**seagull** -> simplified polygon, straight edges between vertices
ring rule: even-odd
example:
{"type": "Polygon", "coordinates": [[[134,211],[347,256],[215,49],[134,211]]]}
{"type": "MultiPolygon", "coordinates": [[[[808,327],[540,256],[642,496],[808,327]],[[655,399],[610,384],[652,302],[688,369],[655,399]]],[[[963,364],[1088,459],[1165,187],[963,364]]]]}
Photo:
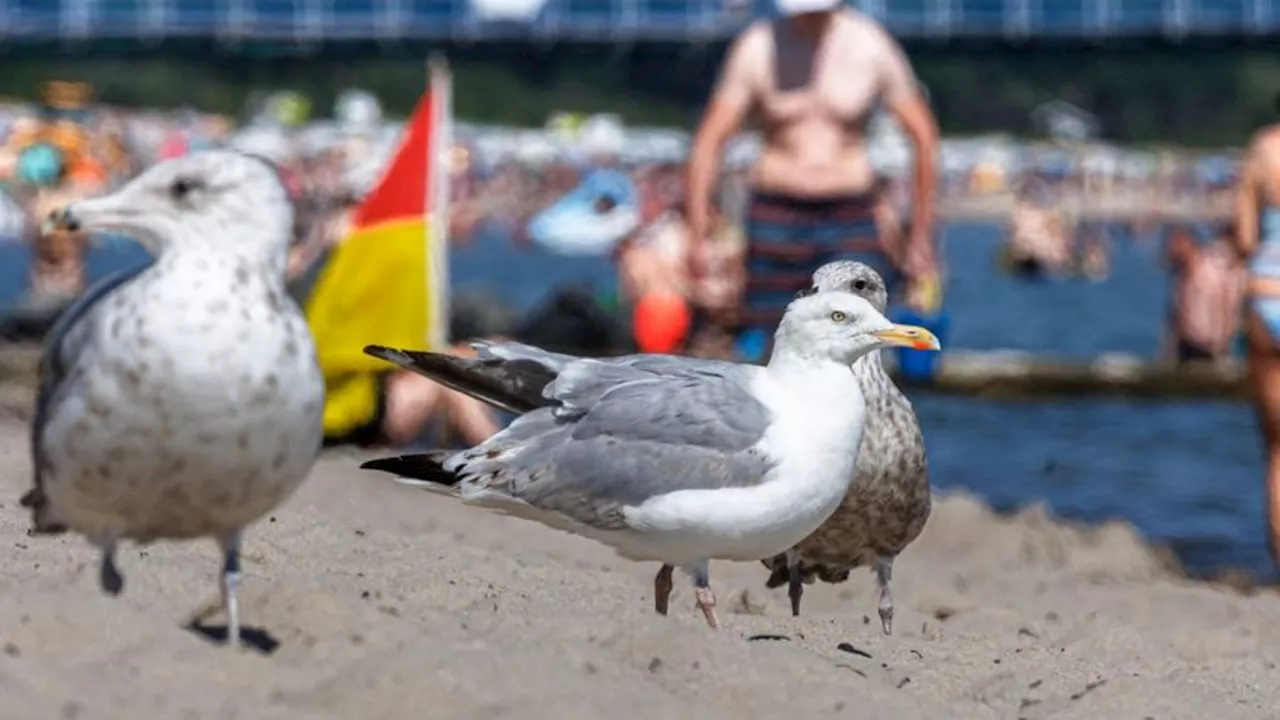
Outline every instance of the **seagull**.
{"type": "Polygon", "coordinates": [[[228,645],[239,646],[240,622],[236,593],[240,574],[240,544],[243,529],[288,498],[307,476],[321,446],[324,387],[310,330],[284,287],[285,263],[293,225],[293,206],[272,165],[255,157],[228,151],[208,151],[170,160],[151,168],[111,195],[75,203],[51,215],[49,222],[75,231],[124,233],[135,237],[154,259],[150,265],[103,279],[62,315],[50,331],[40,364],[36,408],[31,429],[34,486],[20,501],[32,514],[32,535],[79,532],[101,550],[100,585],[109,595],[119,595],[125,582],[114,561],[118,542],[212,537],[223,552],[220,606],[226,610],[228,645]]]}
{"type": "Polygon", "coordinates": [[[517,344],[479,345],[483,372],[468,382],[457,364],[436,353],[417,353],[376,346],[365,348],[369,354],[432,377],[441,365],[456,370],[446,384],[487,402],[525,412],[506,429],[474,448],[458,453],[442,451],[368,461],[362,467],[390,472],[457,495],[466,503],[486,507],[598,540],[628,559],[663,563],[655,579],[655,610],[665,615],[675,566],[692,575],[697,604],[711,628],[718,627],[709,569],[709,560],[761,560],[786,551],[817,528],[842,501],[852,474],[863,430],[864,404],[851,364],[862,355],[890,345],[938,349],[938,339],[922,328],[892,324],[866,300],[846,292],[829,292],[796,299],[789,306],[776,334],[775,347],[767,367],[657,355],[638,355],[610,360],[579,359],[517,344]]]}
{"type": "MultiPolygon", "coordinates": [[[[893,561],[922,531],[931,512],[931,498],[923,436],[910,401],[901,393],[883,367],[879,352],[861,356],[852,366],[866,404],[865,426],[854,477],[844,501],[819,529],[786,553],[762,562],[773,571],[766,584],[770,589],[787,583],[793,616],[798,616],[804,583],[813,583],[815,576],[831,584],[845,581],[855,567],[873,567],[880,591],[878,610],[884,634],[892,634],[893,607],[891,584],[893,561]]],[[[887,303],[886,285],[880,275],[866,264],[850,261],[837,261],[824,265],[814,274],[812,287],[801,293],[851,292],[863,298],[882,313],[887,303]]]]}

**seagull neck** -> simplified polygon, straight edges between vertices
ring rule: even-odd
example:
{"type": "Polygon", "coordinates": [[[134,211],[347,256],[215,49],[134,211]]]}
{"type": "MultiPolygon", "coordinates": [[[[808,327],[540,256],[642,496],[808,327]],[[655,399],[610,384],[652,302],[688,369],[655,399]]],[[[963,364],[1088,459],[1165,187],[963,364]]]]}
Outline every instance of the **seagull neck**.
{"type": "Polygon", "coordinates": [[[177,239],[164,238],[162,242],[156,243],[159,247],[158,257],[164,255],[174,256],[191,252],[233,257],[249,262],[252,266],[267,268],[273,274],[278,273],[283,279],[288,257],[288,248],[278,240],[282,235],[278,230],[259,228],[247,228],[231,236],[222,228],[215,227],[208,230],[198,228],[191,232],[184,232],[184,237],[177,239]]]}
{"type": "Polygon", "coordinates": [[[767,366],[767,371],[776,381],[786,384],[799,382],[804,383],[820,377],[840,377],[845,375],[852,376],[850,367],[832,359],[801,352],[785,347],[776,347],[767,366]]]}
{"type": "Polygon", "coordinates": [[[860,370],[871,374],[882,374],[885,372],[881,352],[878,348],[855,360],[852,366],[856,375],[860,370]]]}
{"type": "Polygon", "coordinates": [[[856,360],[852,366],[853,374],[866,394],[869,407],[874,408],[883,406],[901,395],[886,369],[882,360],[881,352],[877,350],[856,360]]]}

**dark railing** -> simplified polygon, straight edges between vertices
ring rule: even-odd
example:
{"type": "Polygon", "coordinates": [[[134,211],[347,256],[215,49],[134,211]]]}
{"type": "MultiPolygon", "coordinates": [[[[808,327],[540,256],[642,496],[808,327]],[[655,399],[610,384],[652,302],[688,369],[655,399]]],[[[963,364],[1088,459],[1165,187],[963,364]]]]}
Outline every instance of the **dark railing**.
{"type": "MultiPolygon", "coordinates": [[[[548,0],[525,21],[492,22],[478,9],[486,0],[0,0],[0,39],[27,40],[218,38],[234,41],[430,40],[540,37],[578,41],[711,40],[726,37],[750,19],[769,13],[770,0],[548,0]]],[[[1277,0],[861,0],[856,4],[901,37],[1087,37],[1215,35],[1266,35],[1280,31],[1277,0]]]]}

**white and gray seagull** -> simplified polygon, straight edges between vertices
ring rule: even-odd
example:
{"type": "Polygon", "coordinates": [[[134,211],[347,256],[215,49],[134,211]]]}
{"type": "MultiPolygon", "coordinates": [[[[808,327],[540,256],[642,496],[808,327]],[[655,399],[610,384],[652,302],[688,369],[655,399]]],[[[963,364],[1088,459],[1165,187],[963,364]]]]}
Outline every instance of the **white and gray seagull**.
{"type": "Polygon", "coordinates": [[[259,158],[228,151],[209,151],[157,164],[113,194],[72,204],[49,219],[55,224],[92,233],[112,230],[134,236],[155,259],[149,266],[105,279],[62,315],[50,332],[41,365],[36,410],[31,431],[34,486],[21,500],[33,512],[32,534],[80,532],[101,550],[100,587],[116,595],[124,586],[114,558],[120,540],[216,538],[224,553],[221,591],[230,645],[239,644],[240,624],[236,592],[240,570],[240,542],[243,529],[288,498],[307,476],[321,446],[324,388],[309,328],[284,287],[285,262],[293,224],[293,206],[273,167],[259,158]]]}
{"type": "Polygon", "coordinates": [[[664,563],[655,580],[655,608],[665,615],[675,566],[693,575],[697,602],[712,628],[718,626],[709,573],[709,560],[762,560],[788,550],[818,527],[840,503],[851,479],[862,434],[865,404],[850,365],[864,354],[892,344],[937,349],[937,339],[925,329],[892,324],[866,301],[851,293],[829,292],[798,298],[790,304],[777,332],[773,353],[767,367],[657,355],[639,355],[607,360],[579,359],[517,344],[478,345],[482,358],[473,373],[447,356],[371,346],[365,352],[432,377],[483,400],[525,413],[506,429],[475,448],[458,453],[443,451],[370,461],[363,465],[459,493],[464,502],[488,507],[601,541],[629,559],[664,563]]]}

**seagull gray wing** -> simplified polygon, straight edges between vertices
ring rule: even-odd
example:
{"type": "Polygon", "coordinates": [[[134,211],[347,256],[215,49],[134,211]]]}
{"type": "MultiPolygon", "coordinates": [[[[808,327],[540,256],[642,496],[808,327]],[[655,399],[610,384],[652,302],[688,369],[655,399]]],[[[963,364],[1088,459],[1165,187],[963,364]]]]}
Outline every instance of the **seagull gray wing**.
{"type": "Polygon", "coordinates": [[[526,361],[535,363],[551,371],[558,371],[569,364],[580,359],[575,356],[552,352],[533,346],[516,342],[496,342],[482,341],[474,343],[471,346],[482,360],[503,361],[526,361]]]}
{"type": "Polygon", "coordinates": [[[750,392],[751,368],[730,365],[718,373],[690,373],[644,376],[610,362],[579,360],[568,366],[548,388],[548,393],[559,405],[530,412],[480,446],[451,457],[442,468],[461,477],[460,487],[464,498],[479,500],[512,499],[590,527],[617,529],[625,527],[624,509],[676,491],[755,486],[763,482],[774,461],[758,447],[772,420],[771,412],[750,392]],[[631,373],[630,379],[615,380],[620,368],[631,373]]]}
{"type": "MultiPolygon", "coordinates": [[[[531,361],[558,373],[566,367],[584,358],[549,351],[525,344],[513,342],[479,342],[472,345],[482,359],[516,361],[531,361]]],[[[656,354],[629,354],[595,359],[599,362],[618,364],[660,374],[667,372],[679,373],[702,368],[716,370],[724,370],[735,367],[734,363],[720,360],[693,358],[683,356],[656,354]]]]}
{"type": "Polygon", "coordinates": [[[39,361],[36,400],[30,435],[33,470],[33,488],[21,498],[21,506],[32,508],[35,518],[35,526],[38,531],[57,532],[62,528],[42,525],[41,518],[46,500],[43,493],[42,467],[45,463],[42,445],[43,430],[52,403],[63,390],[75,364],[91,334],[90,330],[94,317],[93,310],[111,293],[134,279],[151,265],[147,264],[114,272],[91,286],[57,318],[46,335],[45,348],[39,361]]]}
{"type": "MultiPolygon", "coordinates": [[[[583,359],[513,342],[480,342],[472,345],[478,354],[476,358],[459,357],[451,354],[407,350],[371,345],[363,349],[366,353],[427,377],[497,408],[517,415],[556,403],[555,398],[543,392],[564,370],[583,359]]],[[[695,372],[704,366],[714,372],[732,367],[732,363],[710,360],[693,360],[674,356],[629,355],[594,360],[616,369],[607,379],[607,386],[639,373],[651,376],[695,372]]],[[[606,379],[598,377],[593,380],[598,384],[606,379]]]]}
{"type": "Polygon", "coordinates": [[[594,407],[606,394],[630,383],[646,381],[658,381],[702,389],[717,387],[723,389],[739,387],[734,382],[740,380],[745,391],[746,374],[740,366],[730,363],[665,356],[632,355],[603,359],[578,359],[562,368],[542,392],[545,399],[560,408],[560,414],[579,414],[594,407]]]}

